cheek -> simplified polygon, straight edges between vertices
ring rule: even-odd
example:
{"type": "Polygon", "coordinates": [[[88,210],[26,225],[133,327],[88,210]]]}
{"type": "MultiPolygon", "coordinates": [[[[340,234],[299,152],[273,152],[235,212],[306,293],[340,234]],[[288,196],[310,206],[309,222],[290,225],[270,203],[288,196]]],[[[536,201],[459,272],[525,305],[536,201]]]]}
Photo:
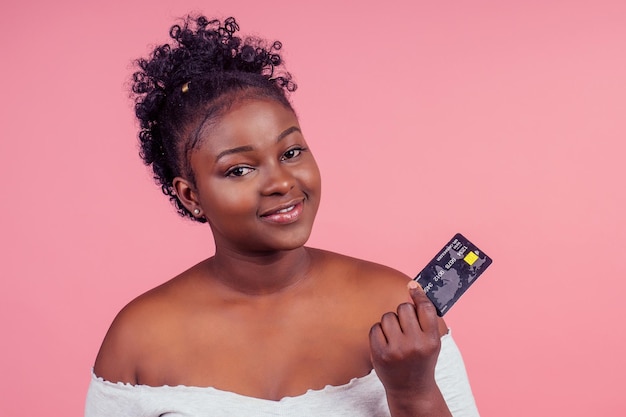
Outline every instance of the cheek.
{"type": "Polygon", "coordinates": [[[205,209],[205,215],[208,219],[216,222],[220,220],[227,221],[239,215],[246,214],[255,214],[257,209],[257,201],[253,192],[243,185],[222,187],[209,195],[202,201],[202,205],[205,209]]]}
{"type": "Polygon", "coordinates": [[[319,199],[321,191],[321,177],[319,169],[314,159],[313,158],[311,162],[307,168],[302,170],[301,175],[302,181],[305,185],[308,191],[313,194],[319,199]]]}

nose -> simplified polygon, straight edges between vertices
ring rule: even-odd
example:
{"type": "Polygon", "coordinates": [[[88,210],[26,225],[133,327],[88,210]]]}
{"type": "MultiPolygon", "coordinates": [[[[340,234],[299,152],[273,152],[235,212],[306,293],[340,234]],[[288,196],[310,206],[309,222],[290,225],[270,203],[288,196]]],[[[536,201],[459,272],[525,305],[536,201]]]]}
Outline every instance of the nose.
{"type": "Polygon", "coordinates": [[[283,195],[288,193],[296,184],[296,179],[290,169],[279,162],[267,168],[262,191],[262,195],[283,195]]]}

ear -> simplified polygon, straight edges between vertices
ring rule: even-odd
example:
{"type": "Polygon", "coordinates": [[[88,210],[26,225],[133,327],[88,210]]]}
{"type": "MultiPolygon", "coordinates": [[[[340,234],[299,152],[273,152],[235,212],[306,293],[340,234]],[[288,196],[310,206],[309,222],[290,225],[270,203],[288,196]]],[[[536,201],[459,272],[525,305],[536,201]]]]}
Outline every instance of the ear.
{"type": "Polygon", "coordinates": [[[191,212],[194,217],[200,218],[204,215],[198,199],[198,194],[193,185],[187,179],[180,177],[176,177],[172,182],[173,187],[179,200],[188,211],[191,212]]]}

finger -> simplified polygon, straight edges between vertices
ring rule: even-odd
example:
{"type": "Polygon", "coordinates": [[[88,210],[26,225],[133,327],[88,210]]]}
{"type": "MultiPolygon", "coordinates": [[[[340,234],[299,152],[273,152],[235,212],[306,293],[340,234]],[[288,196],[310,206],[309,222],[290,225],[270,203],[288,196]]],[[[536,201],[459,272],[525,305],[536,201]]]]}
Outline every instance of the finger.
{"type": "Polygon", "coordinates": [[[383,315],[380,322],[382,330],[383,331],[389,344],[395,340],[398,340],[403,334],[399,320],[397,315],[392,312],[388,312],[383,315]]]}
{"type": "Polygon", "coordinates": [[[377,323],[371,327],[369,335],[370,349],[370,359],[373,366],[374,366],[385,350],[387,346],[387,342],[380,326],[380,323],[377,323]]]}
{"type": "Polygon", "coordinates": [[[407,302],[399,305],[397,311],[398,320],[401,327],[401,331],[405,334],[414,334],[419,331],[421,333],[421,328],[419,324],[416,310],[415,306],[412,302],[410,303],[407,302]]]}
{"type": "Polygon", "coordinates": [[[371,327],[369,335],[370,343],[370,349],[372,352],[372,354],[379,356],[382,351],[387,345],[387,340],[385,336],[380,323],[377,323],[371,327]]]}
{"type": "Polygon", "coordinates": [[[414,304],[419,325],[422,330],[427,333],[438,332],[438,325],[437,321],[438,317],[435,307],[425,294],[420,285],[415,281],[410,281],[408,284],[409,293],[414,304]]]}

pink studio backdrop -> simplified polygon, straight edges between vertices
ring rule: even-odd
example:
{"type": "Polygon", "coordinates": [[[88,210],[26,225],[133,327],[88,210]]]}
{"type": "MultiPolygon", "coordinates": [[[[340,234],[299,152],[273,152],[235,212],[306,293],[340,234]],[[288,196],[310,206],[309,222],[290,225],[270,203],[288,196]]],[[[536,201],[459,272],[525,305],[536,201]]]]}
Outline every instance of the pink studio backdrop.
{"type": "Polygon", "coordinates": [[[626,134],[626,3],[622,1],[340,1],[292,2],[229,1],[221,3],[159,0],[85,2],[62,0],[53,2],[2,2],[0,20],[4,35],[0,83],[0,168],[4,182],[0,221],[1,259],[1,303],[0,408],[5,416],[82,415],[90,368],[113,315],[129,300],[212,253],[212,242],[208,228],[179,219],[136,156],[136,127],[124,84],[130,75],[130,60],[148,52],[147,44],[165,41],[170,23],[190,10],[238,18],[244,31],[284,42],[287,62],[300,87],[292,99],[323,173],[324,198],[310,245],[380,262],[414,275],[455,232],[463,232],[495,259],[492,267],[446,317],[463,352],[482,416],[622,416],[626,411],[626,399],[622,391],[626,367],[623,319],[626,313],[624,254],[626,247],[624,145],[626,134]]]}

